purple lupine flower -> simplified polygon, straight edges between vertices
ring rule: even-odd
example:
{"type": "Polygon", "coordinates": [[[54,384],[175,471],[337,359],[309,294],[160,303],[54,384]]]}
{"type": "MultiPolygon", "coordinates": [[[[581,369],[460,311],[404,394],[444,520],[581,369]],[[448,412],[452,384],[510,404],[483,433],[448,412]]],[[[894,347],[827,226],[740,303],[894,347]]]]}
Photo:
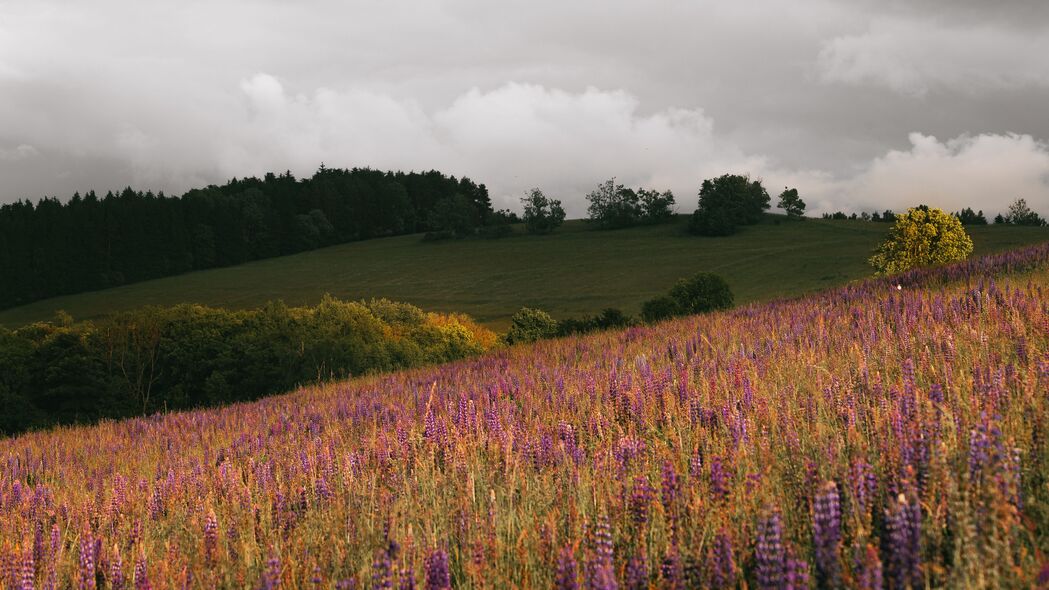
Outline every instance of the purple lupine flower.
{"type": "Polygon", "coordinates": [[[113,560],[111,561],[110,568],[109,577],[112,590],[123,590],[126,583],[126,580],[123,571],[122,561],[118,547],[114,546],[113,549],[113,560]]]}
{"type": "Polygon", "coordinates": [[[708,584],[711,588],[720,589],[734,587],[736,579],[736,568],[731,540],[726,532],[722,531],[716,535],[712,546],[708,552],[707,559],[708,584]]]}
{"type": "Polygon", "coordinates": [[[755,549],[756,573],[757,587],[761,589],[777,590],[782,586],[785,567],[786,554],[783,544],[783,529],[781,515],[773,510],[768,516],[759,522],[757,532],[757,541],[755,549]]]}
{"type": "Polygon", "coordinates": [[[554,574],[554,586],[556,590],[578,590],[577,573],[577,565],[570,545],[566,545],[560,550],[554,574]]]}
{"type": "Polygon", "coordinates": [[[33,551],[29,550],[25,555],[20,564],[20,570],[19,590],[35,590],[35,570],[36,568],[33,551]]]}
{"type": "Polygon", "coordinates": [[[610,528],[607,516],[601,515],[598,519],[593,531],[591,542],[592,552],[587,570],[588,580],[588,586],[590,590],[616,590],[618,586],[614,571],[614,547],[610,528]]]}
{"type": "Polygon", "coordinates": [[[676,472],[670,461],[664,461],[661,472],[661,499],[664,510],[671,522],[673,528],[677,502],[680,496],[680,486],[676,472]]]}
{"type": "Polygon", "coordinates": [[[214,565],[216,555],[218,536],[217,532],[218,526],[216,518],[213,512],[209,512],[205,520],[203,531],[204,554],[205,562],[209,565],[214,565]]]}
{"type": "Polygon", "coordinates": [[[134,590],[153,590],[149,579],[146,564],[144,557],[139,557],[134,568],[134,590]]]}
{"type": "Polygon", "coordinates": [[[50,556],[52,561],[57,561],[58,552],[61,544],[61,534],[57,523],[54,523],[51,528],[50,541],[50,556]]]}
{"type": "Polygon", "coordinates": [[[267,562],[266,568],[261,577],[259,586],[260,590],[276,590],[280,587],[282,567],[279,556],[273,554],[267,562]]]}
{"type": "Polygon", "coordinates": [[[383,549],[377,553],[372,566],[372,583],[371,588],[374,590],[392,590],[393,586],[393,566],[391,556],[387,549],[383,549]]]}
{"type": "Polygon", "coordinates": [[[854,574],[856,586],[861,590],[881,590],[883,587],[883,576],[882,563],[880,559],[876,548],[869,544],[864,549],[858,549],[854,566],[854,574]]]}
{"type": "Polygon", "coordinates": [[[909,498],[907,493],[901,493],[891,507],[886,510],[886,526],[888,535],[889,571],[895,587],[904,588],[910,585],[916,587],[922,586],[920,542],[921,508],[917,500],[909,498]]]}
{"type": "Polygon", "coordinates": [[[425,558],[425,590],[445,590],[451,588],[451,579],[450,575],[448,554],[444,551],[440,549],[435,549],[425,558]]]}
{"type": "Polygon", "coordinates": [[[635,524],[639,529],[643,529],[648,522],[649,510],[653,495],[653,491],[647,477],[640,475],[634,478],[633,486],[629,501],[629,509],[635,524]]]}
{"type": "Polygon", "coordinates": [[[606,564],[598,567],[594,572],[590,582],[590,590],[618,590],[618,585],[612,565],[606,564]]]}
{"type": "Polygon", "coordinates": [[[818,576],[822,585],[829,587],[838,587],[842,585],[839,555],[841,540],[841,525],[839,495],[836,484],[832,481],[828,481],[823,485],[814,502],[813,527],[813,542],[818,576]]]}
{"type": "Polygon", "coordinates": [[[783,590],[807,590],[811,588],[811,580],[809,564],[807,561],[797,558],[792,550],[788,550],[784,578],[783,590]]]}
{"type": "Polygon", "coordinates": [[[676,543],[672,542],[668,547],[665,554],[660,567],[660,573],[662,580],[662,588],[669,590],[682,590],[684,587],[684,574],[679,551],[676,543]]]}
{"type": "Polygon", "coordinates": [[[37,521],[34,531],[34,535],[31,554],[34,562],[34,564],[42,564],[45,557],[44,534],[44,526],[42,521],[37,521]]]}
{"type": "Polygon", "coordinates": [[[851,469],[852,499],[859,513],[864,516],[869,517],[873,502],[873,498],[876,491],[877,481],[873,467],[863,459],[859,458],[852,465],[851,469]]]}
{"type": "Polygon", "coordinates": [[[703,452],[701,448],[697,448],[696,452],[692,456],[689,463],[690,469],[690,475],[695,478],[699,478],[701,476],[703,468],[704,460],[703,452]]]}
{"type": "Polygon", "coordinates": [[[727,499],[729,492],[729,476],[723,466],[722,459],[720,456],[714,456],[710,463],[711,492],[717,498],[723,500],[727,499]]]}
{"type": "Polygon", "coordinates": [[[96,587],[96,562],[95,545],[94,540],[90,533],[86,533],[81,539],[79,547],[78,590],[94,590],[96,587]]]}
{"type": "Polygon", "coordinates": [[[647,560],[644,555],[639,553],[629,559],[626,568],[624,575],[624,585],[627,590],[645,590],[648,586],[649,570],[647,560]]]}

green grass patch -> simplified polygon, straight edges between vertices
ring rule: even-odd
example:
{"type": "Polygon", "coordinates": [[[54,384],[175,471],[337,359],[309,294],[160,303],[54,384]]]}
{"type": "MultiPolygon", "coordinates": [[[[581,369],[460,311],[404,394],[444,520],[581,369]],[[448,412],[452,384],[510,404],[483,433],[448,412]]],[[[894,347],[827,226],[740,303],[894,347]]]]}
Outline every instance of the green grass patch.
{"type": "MultiPolygon", "coordinates": [[[[89,293],[58,297],[0,312],[0,323],[10,328],[50,318],[61,309],[82,320],[142,306],[192,303],[244,309],[279,299],[291,305],[315,305],[326,292],[343,300],[382,297],[414,304],[426,310],[465,312],[495,330],[507,328],[510,316],[522,306],[543,308],[556,318],[598,313],[604,307],[617,307],[630,314],[638,314],[642,301],[664,293],[678,279],[702,271],[717,272],[729,282],[738,304],[800,294],[870,275],[867,257],[888,231],[889,224],[815,219],[748,226],[734,236],[713,238],[686,235],[684,216],[666,225],[597,232],[582,221],[571,221],[549,236],[530,236],[518,225],[513,236],[504,239],[424,242],[416,235],[357,242],[233,267],[196,272],[89,293]]],[[[1049,240],[1049,227],[967,226],[979,255],[1049,240]]]]}

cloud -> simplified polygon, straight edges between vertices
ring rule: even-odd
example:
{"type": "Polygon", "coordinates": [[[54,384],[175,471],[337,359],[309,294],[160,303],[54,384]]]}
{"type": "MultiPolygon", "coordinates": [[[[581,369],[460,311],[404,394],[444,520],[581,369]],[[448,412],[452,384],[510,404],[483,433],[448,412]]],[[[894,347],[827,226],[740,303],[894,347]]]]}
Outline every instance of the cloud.
{"type": "Polygon", "coordinates": [[[1025,198],[1032,208],[1044,214],[1049,213],[1049,145],[1028,135],[998,134],[965,135],[944,141],[919,133],[910,133],[910,149],[891,151],[875,159],[854,176],[829,182],[812,190],[817,206],[811,210],[817,213],[843,209],[847,211],[902,210],[922,203],[952,211],[967,207],[984,210],[989,217],[1004,211],[1015,198],[1025,198]]]}
{"type": "Polygon", "coordinates": [[[508,83],[486,92],[474,87],[453,100],[450,105],[429,113],[413,102],[366,90],[321,88],[307,94],[288,94],[280,80],[268,74],[258,74],[240,83],[245,103],[232,119],[241,121],[217,148],[216,160],[228,175],[290,167],[294,173],[309,174],[322,161],[335,165],[349,164],[381,168],[436,169],[486,182],[498,207],[515,207],[527,188],[539,185],[553,197],[563,199],[570,215],[583,215],[585,208],[584,194],[602,180],[614,176],[626,184],[668,187],[685,195],[693,192],[703,176],[728,167],[742,170],[761,161],[714,137],[712,120],[699,109],[671,108],[642,115],[637,98],[622,90],[605,91],[594,88],[575,93],[534,84],[508,83]]]}
{"type": "Polygon", "coordinates": [[[864,33],[836,36],[824,43],[817,59],[821,79],[826,82],[859,85],[883,86],[905,95],[922,96],[933,90],[949,90],[969,93],[1029,87],[1049,87],[1049,36],[1045,28],[1019,29],[977,23],[947,24],[935,20],[882,18],[875,20],[864,33]]]}
{"type": "Polygon", "coordinates": [[[613,174],[624,183],[674,189],[682,212],[692,209],[700,179],[727,172],[749,172],[778,190],[786,184],[800,188],[812,208],[849,209],[855,196],[878,201],[849,183],[893,150],[914,151],[905,139],[912,130],[942,138],[979,137],[1013,131],[1049,139],[1046,46],[1049,4],[1032,0],[1005,0],[992,6],[977,0],[871,0],[728,3],[671,2],[659,10],[622,0],[533,1],[422,0],[410,12],[392,2],[315,0],[299,3],[235,0],[158,4],[127,1],[12,0],[0,3],[0,146],[7,150],[0,160],[0,201],[133,186],[179,193],[191,187],[282,169],[308,176],[318,165],[439,170],[487,183],[498,207],[516,206],[525,189],[537,185],[566,203],[572,216],[585,212],[584,193],[613,174]],[[39,154],[11,162],[18,145],[31,145],[39,154]]]}
{"type": "Polygon", "coordinates": [[[35,157],[39,155],[39,151],[31,145],[21,144],[11,149],[0,147],[0,161],[15,162],[29,158],[35,157]]]}

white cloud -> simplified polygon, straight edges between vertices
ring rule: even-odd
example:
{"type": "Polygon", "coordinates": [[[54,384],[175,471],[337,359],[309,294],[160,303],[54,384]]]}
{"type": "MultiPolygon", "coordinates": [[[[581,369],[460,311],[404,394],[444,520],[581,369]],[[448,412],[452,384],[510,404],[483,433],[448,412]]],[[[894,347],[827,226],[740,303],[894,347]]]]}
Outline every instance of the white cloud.
{"type": "Polygon", "coordinates": [[[934,89],[946,89],[968,93],[1024,87],[1049,87],[1049,33],[1044,28],[1014,29],[976,24],[947,24],[932,20],[876,19],[864,33],[837,36],[823,44],[818,60],[820,75],[825,82],[883,86],[903,94],[921,96],[934,89]]]}
{"type": "Polygon", "coordinates": [[[27,144],[20,144],[13,148],[4,148],[0,147],[0,161],[15,162],[40,155],[39,154],[38,150],[32,146],[27,144]]]}
{"type": "Polygon", "coordinates": [[[1015,198],[1025,198],[1030,206],[1044,214],[1049,213],[1049,145],[1028,135],[997,134],[966,135],[940,142],[937,138],[913,132],[909,137],[911,147],[907,150],[895,150],[875,159],[855,176],[817,186],[808,192],[814,195],[816,206],[811,209],[815,214],[842,209],[847,211],[902,210],[921,203],[951,211],[967,207],[984,210],[988,216],[1004,211],[1015,198]]]}

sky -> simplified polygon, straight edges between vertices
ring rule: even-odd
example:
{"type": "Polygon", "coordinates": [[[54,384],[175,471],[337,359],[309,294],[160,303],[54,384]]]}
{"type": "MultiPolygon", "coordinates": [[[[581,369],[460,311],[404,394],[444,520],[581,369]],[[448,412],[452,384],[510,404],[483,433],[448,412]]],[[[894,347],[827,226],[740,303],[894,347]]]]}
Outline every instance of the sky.
{"type": "Polygon", "coordinates": [[[1049,215],[1049,4],[1043,0],[763,0],[751,2],[574,0],[354,0],[350,1],[202,0],[0,0],[0,203],[128,186],[179,194],[193,187],[284,169],[308,177],[318,166],[441,171],[487,184],[495,207],[520,209],[519,200],[532,186],[563,202],[571,218],[585,215],[585,194],[611,176],[627,186],[674,191],[679,212],[693,211],[701,179],[741,172],[762,180],[774,199],[785,186],[796,187],[812,213],[902,209],[921,203],[956,211],[964,206],[996,214],[1018,197],[1049,215]]]}

